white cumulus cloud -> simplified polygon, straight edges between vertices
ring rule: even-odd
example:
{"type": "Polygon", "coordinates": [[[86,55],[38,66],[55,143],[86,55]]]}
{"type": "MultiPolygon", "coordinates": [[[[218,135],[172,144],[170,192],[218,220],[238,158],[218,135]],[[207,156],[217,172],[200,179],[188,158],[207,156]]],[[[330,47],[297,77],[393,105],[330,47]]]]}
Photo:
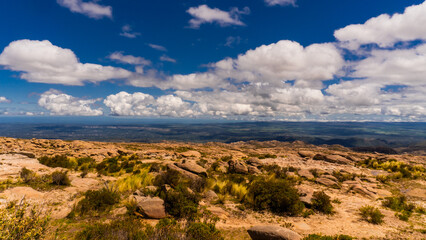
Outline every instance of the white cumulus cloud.
{"type": "Polygon", "coordinates": [[[196,111],[192,110],[192,104],[183,100],[179,97],[172,95],[164,95],[157,98],[145,93],[138,92],[131,94],[123,91],[114,95],[110,95],[104,100],[104,104],[109,107],[113,115],[126,116],[134,116],[157,117],[161,116],[174,117],[190,117],[196,115],[196,111]]]}
{"type": "Polygon", "coordinates": [[[82,85],[86,82],[98,82],[113,79],[119,79],[131,77],[131,72],[120,68],[87,63],[80,63],[75,54],[69,49],[65,49],[54,45],[48,40],[41,41],[33,40],[17,40],[9,44],[0,55],[0,64],[6,68],[15,71],[21,72],[20,77],[30,82],[70,85],[82,85]]]}
{"type": "Polygon", "coordinates": [[[105,17],[108,18],[112,18],[112,8],[111,6],[107,6],[101,5],[96,2],[98,2],[97,0],[93,1],[85,2],[81,0],[57,0],[57,3],[62,6],[67,8],[72,12],[79,13],[87,16],[94,19],[100,19],[105,17]]]}
{"type": "Polygon", "coordinates": [[[250,14],[250,10],[247,6],[242,10],[237,9],[239,8],[234,8],[229,11],[224,11],[217,8],[211,8],[206,5],[201,5],[197,7],[190,7],[187,11],[193,18],[189,22],[191,28],[199,28],[201,24],[210,23],[216,23],[223,27],[226,26],[236,25],[239,26],[244,26],[245,24],[239,19],[242,14],[250,14]]]}
{"type": "Polygon", "coordinates": [[[88,99],[90,100],[81,99],[65,94],[57,90],[52,89],[43,93],[38,101],[38,105],[50,111],[51,115],[62,115],[85,116],[98,116],[103,114],[102,108],[93,108],[93,105],[100,100],[94,99],[88,99]]]}
{"type": "Polygon", "coordinates": [[[375,43],[382,47],[390,47],[400,41],[426,40],[426,28],[424,27],[426,24],[426,2],[419,5],[410,6],[405,9],[404,14],[396,13],[392,16],[385,14],[370,19],[363,24],[354,24],[335,31],[334,36],[340,41],[346,43],[349,48],[355,49],[361,45],[366,44],[375,43]]]}

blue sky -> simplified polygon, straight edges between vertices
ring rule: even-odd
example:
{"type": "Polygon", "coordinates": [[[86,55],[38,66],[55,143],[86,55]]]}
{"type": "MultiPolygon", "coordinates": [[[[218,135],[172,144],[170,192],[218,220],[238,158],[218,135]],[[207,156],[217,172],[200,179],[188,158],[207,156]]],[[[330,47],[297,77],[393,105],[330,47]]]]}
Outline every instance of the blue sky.
{"type": "Polygon", "coordinates": [[[426,5],[425,1],[381,0],[372,1],[264,0],[237,1],[233,0],[178,1],[174,0],[145,1],[123,0],[119,1],[59,0],[16,0],[0,2],[0,82],[0,114],[7,116],[25,115],[32,116],[112,116],[151,118],[217,119],[323,121],[426,121],[426,28],[426,5]]]}

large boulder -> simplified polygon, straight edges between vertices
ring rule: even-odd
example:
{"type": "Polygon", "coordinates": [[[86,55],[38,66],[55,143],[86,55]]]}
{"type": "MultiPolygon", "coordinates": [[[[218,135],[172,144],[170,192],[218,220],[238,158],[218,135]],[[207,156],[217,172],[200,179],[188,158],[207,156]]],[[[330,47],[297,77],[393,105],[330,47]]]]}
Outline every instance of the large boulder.
{"type": "Polygon", "coordinates": [[[182,174],[183,176],[188,178],[192,180],[193,181],[200,181],[202,178],[199,176],[193,173],[183,169],[179,167],[174,164],[171,163],[166,166],[170,169],[175,170],[182,174]]]}
{"type": "Polygon", "coordinates": [[[231,159],[228,163],[229,166],[228,171],[231,173],[235,173],[246,174],[248,173],[248,169],[244,162],[232,160],[231,159]]]}
{"type": "Polygon", "coordinates": [[[163,200],[157,197],[144,197],[136,195],[133,196],[133,197],[137,204],[138,210],[140,210],[142,214],[148,218],[157,219],[165,218],[166,217],[166,213],[165,209],[164,202],[163,200]]]}
{"type": "Polygon", "coordinates": [[[195,161],[184,161],[181,163],[176,163],[176,167],[177,166],[185,170],[189,171],[193,173],[202,175],[207,176],[207,172],[206,169],[197,164],[195,161]]]}
{"type": "Polygon", "coordinates": [[[255,226],[247,230],[247,231],[250,236],[252,240],[299,240],[303,238],[300,235],[295,232],[285,228],[277,226],[269,225],[258,225],[260,226],[255,226]]]}
{"type": "Polygon", "coordinates": [[[313,158],[316,154],[314,152],[310,151],[300,151],[298,152],[300,156],[306,158],[306,157],[311,158],[313,158]]]}

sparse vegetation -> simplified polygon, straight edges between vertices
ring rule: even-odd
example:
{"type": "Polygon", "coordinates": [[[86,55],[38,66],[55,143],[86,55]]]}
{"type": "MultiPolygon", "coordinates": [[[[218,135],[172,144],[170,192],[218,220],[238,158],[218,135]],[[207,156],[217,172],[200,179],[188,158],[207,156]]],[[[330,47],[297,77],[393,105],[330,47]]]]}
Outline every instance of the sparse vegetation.
{"type": "Polygon", "coordinates": [[[364,206],[359,209],[360,214],[363,220],[373,224],[381,224],[383,221],[384,216],[380,211],[379,209],[372,206],[367,206],[369,205],[365,206],[364,206]]]}
{"type": "Polygon", "coordinates": [[[401,195],[402,196],[394,197],[386,197],[382,203],[383,206],[391,209],[395,211],[396,211],[396,215],[399,219],[404,221],[408,221],[409,218],[415,210],[416,208],[414,204],[408,203],[405,196],[401,195]]]}
{"type": "Polygon", "coordinates": [[[310,235],[302,239],[305,240],[349,240],[356,239],[352,237],[347,235],[341,235],[329,236],[318,234],[310,234],[310,235]]]}
{"type": "MultiPolygon", "coordinates": [[[[394,174],[386,177],[388,178],[395,179],[405,178],[412,179],[424,178],[425,176],[426,170],[423,166],[419,165],[411,165],[404,162],[398,161],[394,159],[386,160],[385,159],[381,160],[370,158],[360,162],[358,165],[364,167],[380,170],[384,170],[390,173],[394,174]]],[[[386,181],[388,179],[382,179],[382,181],[386,181]]]]}
{"type": "Polygon", "coordinates": [[[22,181],[21,183],[15,183],[15,185],[21,185],[21,184],[29,186],[36,190],[43,191],[48,191],[54,189],[60,188],[66,186],[70,186],[70,181],[68,177],[67,172],[61,171],[56,171],[51,174],[46,174],[40,176],[28,169],[22,168],[20,172],[20,177],[22,181]]]}
{"type": "Polygon", "coordinates": [[[27,203],[21,203],[17,204],[12,204],[4,209],[0,208],[0,239],[11,240],[32,240],[43,239],[46,232],[49,219],[49,215],[42,215],[42,211],[34,207],[30,208],[27,203]]]}
{"type": "Polygon", "coordinates": [[[109,223],[102,223],[98,222],[87,226],[77,234],[76,239],[87,240],[99,240],[103,239],[114,240],[150,240],[154,239],[175,240],[222,240],[221,232],[216,228],[215,221],[200,221],[188,222],[185,224],[172,219],[162,219],[153,227],[139,219],[130,217],[123,219],[116,219],[109,223]]]}

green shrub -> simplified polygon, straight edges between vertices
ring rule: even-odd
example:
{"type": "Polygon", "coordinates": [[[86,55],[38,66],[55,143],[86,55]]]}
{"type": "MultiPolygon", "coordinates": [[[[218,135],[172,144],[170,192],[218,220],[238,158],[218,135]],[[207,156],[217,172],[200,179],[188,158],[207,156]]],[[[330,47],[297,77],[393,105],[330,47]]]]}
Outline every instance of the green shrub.
{"type": "Polygon", "coordinates": [[[5,209],[0,209],[0,239],[23,240],[32,240],[43,239],[46,231],[49,218],[48,216],[43,216],[40,211],[35,208],[29,208],[27,203],[20,204],[13,204],[5,209]]]}
{"type": "Polygon", "coordinates": [[[372,206],[367,206],[369,205],[362,207],[359,210],[361,217],[365,220],[370,223],[377,224],[379,224],[383,222],[384,215],[381,213],[379,209],[372,206]]]}
{"type": "Polygon", "coordinates": [[[74,169],[76,166],[77,165],[76,162],[74,162],[70,161],[66,155],[55,155],[57,156],[49,157],[45,156],[41,157],[38,159],[40,163],[49,167],[55,168],[58,167],[66,168],[70,169],[74,169]]]}
{"type": "Polygon", "coordinates": [[[71,183],[69,179],[68,175],[66,171],[56,171],[51,174],[52,182],[52,184],[58,185],[67,186],[71,185],[71,183]]]}
{"type": "Polygon", "coordinates": [[[36,176],[35,172],[32,171],[24,167],[24,168],[21,169],[20,173],[20,177],[24,183],[27,183],[33,181],[36,177],[36,176]]]}
{"type": "Polygon", "coordinates": [[[99,190],[89,190],[84,194],[85,198],[80,201],[76,206],[73,211],[78,214],[82,216],[88,214],[96,212],[105,212],[110,210],[113,205],[119,202],[120,196],[117,191],[107,187],[105,187],[99,190]]]}
{"type": "Polygon", "coordinates": [[[269,179],[262,179],[254,181],[250,186],[248,192],[247,199],[246,203],[250,206],[255,210],[269,210],[272,212],[280,214],[297,215],[302,212],[303,208],[303,204],[301,203],[297,189],[294,188],[289,181],[282,179],[278,179],[273,178],[269,179]]]}
{"type": "Polygon", "coordinates": [[[382,203],[383,206],[391,209],[395,211],[410,211],[410,212],[414,211],[416,205],[407,203],[406,197],[402,195],[401,196],[395,197],[386,197],[382,203]]]}
{"type": "Polygon", "coordinates": [[[356,239],[352,237],[347,235],[343,235],[327,236],[322,235],[318,234],[310,234],[310,235],[302,239],[305,240],[349,240],[356,239]]]}
{"type": "Polygon", "coordinates": [[[101,174],[106,175],[110,175],[118,173],[122,171],[126,172],[127,173],[131,173],[137,170],[137,166],[140,165],[138,159],[137,155],[133,155],[129,156],[127,154],[126,156],[124,152],[121,152],[121,154],[117,156],[111,158],[107,158],[105,159],[100,163],[96,165],[96,170],[101,174]]]}
{"type": "Polygon", "coordinates": [[[186,186],[181,184],[177,186],[174,190],[170,190],[165,193],[164,201],[165,203],[165,208],[168,213],[178,219],[184,218],[189,219],[194,219],[198,212],[198,204],[201,198],[198,194],[190,192],[186,186]]]}
{"type": "Polygon", "coordinates": [[[323,191],[318,191],[320,192],[314,192],[312,199],[312,208],[320,212],[327,214],[332,214],[333,212],[333,207],[331,203],[330,197],[323,191]]]}

